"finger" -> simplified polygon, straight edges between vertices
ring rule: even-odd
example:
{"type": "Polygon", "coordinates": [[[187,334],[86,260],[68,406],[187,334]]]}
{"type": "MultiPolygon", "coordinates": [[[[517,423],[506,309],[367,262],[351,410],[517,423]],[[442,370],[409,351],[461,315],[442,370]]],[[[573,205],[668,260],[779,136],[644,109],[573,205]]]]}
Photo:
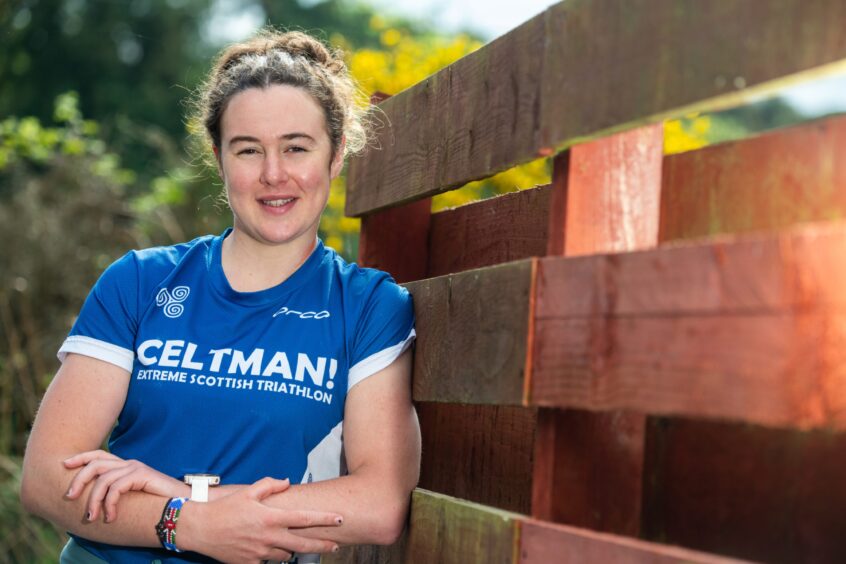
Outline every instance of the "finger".
{"type": "Polygon", "coordinates": [[[118,457],[105,451],[99,449],[92,451],[88,451],[74,455],[64,460],[63,463],[66,468],[74,468],[85,465],[94,460],[101,459],[117,460],[118,457]]]}
{"type": "Polygon", "coordinates": [[[304,528],[324,526],[329,527],[339,526],[343,523],[343,519],[340,514],[329,512],[306,510],[288,510],[278,509],[276,512],[279,525],[286,528],[304,528]]]}
{"type": "Polygon", "coordinates": [[[117,517],[117,507],[120,496],[123,494],[133,490],[143,490],[147,481],[137,471],[132,471],[112,483],[107,492],[102,504],[105,515],[106,522],[113,522],[117,517]]]}
{"type": "Polygon", "coordinates": [[[290,482],[288,479],[280,480],[268,477],[266,477],[254,483],[249,489],[249,494],[255,499],[260,501],[272,494],[282,492],[286,490],[290,487],[290,482]]]}
{"type": "Polygon", "coordinates": [[[124,460],[118,459],[113,460],[94,460],[86,465],[75,475],[70,484],[66,493],[67,499],[75,499],[81,494],[87,484],[101,474],[126,464],[124,460]]]}
{"type": "Polygon", "coordinates": [[[338,544],[332,541],[302,537],[287,531],[281,531],[277,537],[277,542],[279,546],[283,546],[288,550],[299,553],[322,553],[335,552],[339,549],[338,544]]]}
{"type": "Polygon", "coordinates": [[[87,506],[87,513],[89,521],[94,521],[99,516],[103,501],[111,485],[117,480],[131,473],[133,469],[130,467],[123,466],[101,474],[95,481],[89,494],[87,506]]]}

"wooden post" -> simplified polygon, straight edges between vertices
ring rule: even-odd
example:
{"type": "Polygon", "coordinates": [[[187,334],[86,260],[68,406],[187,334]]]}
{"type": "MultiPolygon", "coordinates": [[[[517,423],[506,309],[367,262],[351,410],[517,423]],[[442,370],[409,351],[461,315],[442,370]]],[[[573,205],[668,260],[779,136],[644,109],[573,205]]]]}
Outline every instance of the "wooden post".
{"type": "MultiPolygon", "coordinates": [[[[645,415],[619,412],[601,414],[582,411],[539,409],[533,478],[532,514],[535,518],[590,528],[594,530],[637,536],[640,530],[645,424],[645,415]]],[[[649,248],[657,244],[663,150],[663,124],[657,124],[573,147],[555,159],[549,221],[548,254],[572,256],[649,248]]],[[[535,341],[534,350],[556,344],[535,341]]]]}

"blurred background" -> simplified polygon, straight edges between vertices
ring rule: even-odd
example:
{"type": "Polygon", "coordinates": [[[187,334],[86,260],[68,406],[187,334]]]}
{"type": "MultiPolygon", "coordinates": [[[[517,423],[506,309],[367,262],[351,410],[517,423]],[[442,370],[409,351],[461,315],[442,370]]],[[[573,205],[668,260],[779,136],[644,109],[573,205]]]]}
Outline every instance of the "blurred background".
{"type": "MultiPolygon", "coordinates": [[[[376,91],[395,94],[542,11],[551,1],[448,0],[149,0],[0,0],[0,562],[55,562],[65,533],[21,511],[17,494],[23,448],[39,399],[57,368],[56,353],[92,284],[105,266],[131,248],[180,242],[202,234],[221,232],[231,221],[216,174],[201,164],[196,151],[190,151],[186,123],[187,103],[215,53],[228,42],[240,40],[264,24],[308,31],[345,50],[348,65],[366,94],[376,91]]],[[[846,110],[846,78],[839,76],[795,88],[741,108],[710,115],[693,115],[666,124],[665,151],[675,153],[846,110]]],[[[549,182],[549,162],[539,160],[435,198],[434,210],[549,182]]],[[[343,217],[344,179],[334,182],[320,237],[352,261],[357,255],[358,220],[343,217]]]]}

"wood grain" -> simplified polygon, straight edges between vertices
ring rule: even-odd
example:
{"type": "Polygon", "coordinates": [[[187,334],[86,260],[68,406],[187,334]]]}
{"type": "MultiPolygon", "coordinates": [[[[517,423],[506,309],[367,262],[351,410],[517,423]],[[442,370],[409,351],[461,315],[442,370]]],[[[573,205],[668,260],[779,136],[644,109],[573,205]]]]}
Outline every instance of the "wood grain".
{"type": "Polygon", "coordinates": [[[484,200],[453,209],[432,214],[429,241],[429,265],[428,278],[545,254],[547,235],[547,218],[549,211],[550,186],[541,186],[484,200]]]}
{"type": "Polygon", "coordinates": [[[846,226],[833,225],[802,227],[776,235],[744,237],[712,243],[601,257],[541,260],[539,264],[532,376],[532,404],[596,410],[630,409],[647,413],[726,418],[774,426],[842,428],[846,422],[846,321],[843,313],[846,270],[840,258],[846,253],[846,226]]]}
{"type": "Polygon", "coordinates": [[[660,240],[665,241],[695,238],[718,234],[780,229],[802,222],[846,219],[846,130],[846,116],[808,123],[736,142],[718,145],[667,157],[664,162],[660,240]]]}
{"type": "Polygon", "coordinates": [[[372,214],[362,218],[360,235],[358,264],[389,272],[398,283],[426,278],[431,199],[426,199],[372,214]]]}
{"type": "Polygon", "coordinates": [[[418,335],[414,363],[413,392],[415,401],[437,401],[444,402],[519,405],[523,403],[530,295],[533,282],[533,259],[529,259],[406,284],[414,299],[418,335]]]}
{"type": "Polygon", "coordinates": [[[784,429],[770,429],[749,425],[681,419],[651,421],[648,437],[648,462],[645,500],[644,533],[646,538],[778,564],[801,562],[838,563],[846,561],[846,523],[841,509],[846,506],[846,482],[841,478],[846,462],[846,434],[820,430],[808,432],[784,429]]]}
{"type": "Polygon", "coordinates": [[[566,193],[567,199],[562,234],[551,233],[550,240],[563,239],[563,254],[567,256],[628,251],[652,248],[657,244],[658,237],[663,149],[663,123],[608,136],[602,139],[573,146],[569,151],[567,170],[555,170],[556,174],[566,175],[566,193]]]}
{"type": "MultiPolygon", "coordinates": [[[[640,525],[645,433],[644,414],[627,412],[594,413],[570,409],[540,408],[533,473],[532,515],[537,518],[620,534],[639,535],[640,525]]],[[[548,220],[549,232],[547,250],[550,255],[578,256],[655,247],[657,241],[663,148],[663,126],[659,124],[620,133],[598,140],[574,146],[556,157],[553,166],[553,189],[548,220]]],[[[535,365],[534,352],[539,350],[537,324],[530,335],[532,353],[529,364],[535,365]]],[[[543,304],[535,295],[535,316],[543,304]]],[[[572,300],[584,299],[579,295],[567,295],[572,300]]]]}
{"type": "Polygon", "coordinates": [[[423,488],[501,509],[529,514],[531,498],[534,435],[537,422],[537,409],[524,407],[449,404],[423,402],[416,405],[421,428],[423,456],[419,486],[423,488]]]}
{"type": "Polygon", "coordinates": [[[417,198],[418,193],[427,192],[431,195],[466,183],[468,175],[481,178],[508,167],[516,155],[523,163],[535,157],[532,139],[536,130],[543,59],[544,25],[543,16],[538,16],[472,54],[463,58],[410,88],[380,104],[385,125],[378,136],[379,150],[367,152],[365,158],[351,159],[347,180],[346,215],[357,216],[387,206],[417,198]]]}
{"type": "Polygon", "coordinates": [[[413,495],[408,540],[404,562],[411,563],[429,563],[433,562],[463,564],[475,562],[510,564],[514,561],[518,550],[519,534],[518,524],[521,515],[497,510],[424,490],[417,489],[413,495]]]}
{"type": "Polygon", "coordinates": [[[526,520],[521,523],[521,543],[520,564],[574,564],[591,563],[614,564],[676,564],[681,563],[722,564],[739,563],[743,561],[677,547],[668,546],[561,525],[557,525],[535,520],[526,520]]]}
{"type": "Polygon", "coordinates": [[[571,409],[542,409],[538,409],[538,423],[533,480],[532,516],[538,519],[631,536],[638,536],[640,532],[643,454],[645,431],[645,416],[623,412],[595,413],[571,409]]]}
{"type": "Polygon", "coordinates": [[[783,0],[763,10],[752,1],[701,2],[693,0],[566,0],[380,105],[386,125],[378,136],[381,149],[351,162],[348,180],[347,214],[354,216],[446,191],[591,137],[613,130],[623,130],[693,111],[711,110],[741,102],[747,95],[773,88],[777,79],[846,59],[846,6],[839,0],[783,0]]]}

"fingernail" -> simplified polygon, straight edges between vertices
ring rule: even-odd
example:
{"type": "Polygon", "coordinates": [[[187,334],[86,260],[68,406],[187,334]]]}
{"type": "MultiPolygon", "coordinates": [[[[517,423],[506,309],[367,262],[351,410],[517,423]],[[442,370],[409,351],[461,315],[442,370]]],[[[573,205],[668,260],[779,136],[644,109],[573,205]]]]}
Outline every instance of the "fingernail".
{"type": "Polygon", "coordinates": [[[70,497],[72,493],[72,488],[69,488],[66,493],[65,495],[66,497],[70,497]]]}
{"type": "Polygon", "coordinates": [[[338,547],[337,545],[333,547],[332,550],[333,553],[337,553],[339,550],[339,545],[338,547]]]}
{"type": "Polygon", "coordinates": [[[343,518],[341,517],[337,517],[335,520],[338,525],[341,525],[343,522],[343,518]]]}

